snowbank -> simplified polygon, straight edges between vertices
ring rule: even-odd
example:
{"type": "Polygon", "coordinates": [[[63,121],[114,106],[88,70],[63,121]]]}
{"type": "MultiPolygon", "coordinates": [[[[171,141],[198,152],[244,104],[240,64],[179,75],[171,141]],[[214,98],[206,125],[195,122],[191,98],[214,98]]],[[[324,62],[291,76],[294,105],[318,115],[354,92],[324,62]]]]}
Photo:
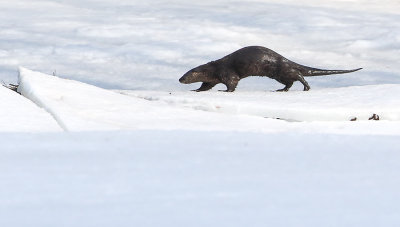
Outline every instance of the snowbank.
{"type": "Polygon", "coordinates": [[[358,134],[379,134],[400,135],[400,121],[386,121],[398,119],[399,115],[398,101],[396,92],[400,87],[396,85],[386,85],[369,87],[330,89],[312,92],[264,93],[227,93],[207,92],[203,93],[185,92],[172,93],[154,92],[136,92],[123,91],[126,95],[93,86],[76,81],[68,80],[21,68],[19,90],[23,95],[48,111],[66,131],[120,130],[149,129],[170,130],[181,129],[192,130],[221,131],[281,132],[285,131],[296,132],[312,132],[358,134]],[[373,113],[382,115],[382,120],[378,122],[366,121],[373,113]],[[391,96],[382,101],[380,97],[373,96],[385,93],[389,91],[391,96]],[[365,121],[349,122],[353,116],[365,121]],[[313,122],[292,122],[308,120],[313,122]]]}
{"type": "Polygon", "coordinates": [[[30,101],[17,93],[0,85],[0,102],[2,106],[0,113],[0,132],[48,132],[52,131],[56,132],[62,130],[58,125],[56,121],[52,117],[52,116],[42,109],[40,108],[30,101]]]}
{"type": "Polygon", "coordinates": [[[259,131],[276,131],[270,128],[271,125],[277,125],[276,129],[287,123],[269,119],[265,119],[260,117],[244,116],[235,116],[216,113],[210,113],[171,107],[167,104],[159,103],[155,103],[142,99],[121,94],[76,81],[63,79],[37,72],[34,72],[24,68],[20,68],[19,83],[20,83],[19,90],[21,94],[45,109],[54,117],[64,130],[73,131],[114,130],[143,129],[155,129],[170,130],[177,129],[200,130],[224,130],[259,131]]]}

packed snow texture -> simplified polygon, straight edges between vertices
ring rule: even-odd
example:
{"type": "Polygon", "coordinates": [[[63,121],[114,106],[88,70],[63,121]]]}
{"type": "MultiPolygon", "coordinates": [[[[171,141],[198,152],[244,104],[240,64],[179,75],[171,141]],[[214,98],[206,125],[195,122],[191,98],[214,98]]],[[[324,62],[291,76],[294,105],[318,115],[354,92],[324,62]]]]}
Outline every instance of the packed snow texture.
{"type": "Polygon", "coordinates": [[[189,226],[202,227],[206,226],[305,227],[337,226],[346,227],[374,227],[378,226],[395,227],[400,223],[400,177],[399,138],[390,136],[370,136],[278,133],[270,134],[254,133],[171,131],[136,131],[127,132],[100,133],[32,134],[0,134],[0,143],[4,149],[1,153],[0,166],[0,226],[39,226],[43,227],[66,226],[96,227],[103,226],[189,226]]]}
{"type": "Polygon", "coordinates": [[[244,92],[238,91],[233,93],[217,92],[204,92],[197,94],[185,92],[137,91],[121,91],[122,93],[145,99],[151,101],[161,103],[166,103],[171,105],[207,111],[249,115],[272,118],[277,118],[292,121],[348,121],[354,118],[361,120],[367,120],[374,114],[378,114],[381,120],[400,121],[400,85],[396,84],[390,85],[378,85],[360,86],[314,90],[306,92],[301,91],[280,93],[281,92],[244,92]]]}

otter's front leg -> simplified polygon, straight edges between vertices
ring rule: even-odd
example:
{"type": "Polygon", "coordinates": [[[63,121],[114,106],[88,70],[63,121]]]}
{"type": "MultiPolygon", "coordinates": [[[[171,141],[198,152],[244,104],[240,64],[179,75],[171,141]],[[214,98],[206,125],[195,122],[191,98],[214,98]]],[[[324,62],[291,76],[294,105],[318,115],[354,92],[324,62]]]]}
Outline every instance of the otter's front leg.
{"type": "Polygon", "coordinates": [[[191,90],[194,91],[198,92],[202,91],[206,91],[211,89],[218,83],[215,83],[203,82],[200,88],[199,88],[195,90],[191,90]]]}

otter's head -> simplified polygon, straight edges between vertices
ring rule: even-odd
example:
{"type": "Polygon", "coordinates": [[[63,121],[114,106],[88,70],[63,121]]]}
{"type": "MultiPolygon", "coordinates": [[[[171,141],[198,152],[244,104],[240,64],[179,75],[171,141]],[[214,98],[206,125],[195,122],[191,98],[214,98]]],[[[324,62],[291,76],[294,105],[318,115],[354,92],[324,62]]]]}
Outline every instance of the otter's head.
{"type": "Polygon", "coordinates": [[[204,64],[192,69],[183,75],[179,80],[180,83],[187,84],[198,82],[207,82],[213,80],[213,76],[215,71],[215,67],[213,63],[211,61],[210,63],[204,64]]]}

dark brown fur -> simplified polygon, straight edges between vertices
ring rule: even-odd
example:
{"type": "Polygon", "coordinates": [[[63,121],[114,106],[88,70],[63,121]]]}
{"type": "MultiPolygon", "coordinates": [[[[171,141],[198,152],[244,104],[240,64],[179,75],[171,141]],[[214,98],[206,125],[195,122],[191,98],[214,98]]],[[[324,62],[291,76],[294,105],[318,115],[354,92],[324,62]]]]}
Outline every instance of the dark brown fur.
{"type": "Polygon", "coordinates": [[[267,48],[258,46],[249,46],[234,52],[220,59],[197,67],[189,71],[179,79],[180,82],[186,84],[198,82],[202,82],[201,87],[194,91],[204,91],[209,90],[219,83],[225,84],[228,92],[233,92],[240,80],[249,76],[265,76],[276,80],[286,86],[282,89],[277,91],[288,91],[295,81],[300,81],[304,87],[304,92],[311,88],[303,77],[312,76],[320,76],[324,75],[348,73],[360,70],[362,68],[351,70],[323,70],[309,67],[298,64],[289,60],[277,53],[267,48]]]}

